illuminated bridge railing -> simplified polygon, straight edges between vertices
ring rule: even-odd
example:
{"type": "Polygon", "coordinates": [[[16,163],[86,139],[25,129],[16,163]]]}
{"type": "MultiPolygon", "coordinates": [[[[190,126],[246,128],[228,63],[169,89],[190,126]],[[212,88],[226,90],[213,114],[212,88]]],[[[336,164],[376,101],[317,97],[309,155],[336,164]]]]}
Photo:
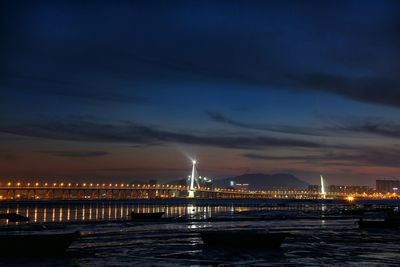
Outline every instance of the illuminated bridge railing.
{"type": "MultiPolygon", "coordinates": [[[[49,200],[54,199],[95,199],[148,199],[171,198],[186,198],[188,193],[189,187],[181,185],[167,184],[141,184],[119,183],[83,183],[61,182],[57,183],[43,182],[0,182],[0,200],[36,200],[45,199],[49,200]]],[[[195,198],[242,198],[275,199],[318,199],[322,197],[319,192],[304,190],[280,190],[256,191],[241,189],[211,188],[207,187],[195,187],[195,198]]],[[[357,193],[351,194],[340,192],[328,192],[325,198],[332,199],[342,199],[365,198],[377,199],[392,198],[399,198],[394,194],[377,194],[357,193]]]]}

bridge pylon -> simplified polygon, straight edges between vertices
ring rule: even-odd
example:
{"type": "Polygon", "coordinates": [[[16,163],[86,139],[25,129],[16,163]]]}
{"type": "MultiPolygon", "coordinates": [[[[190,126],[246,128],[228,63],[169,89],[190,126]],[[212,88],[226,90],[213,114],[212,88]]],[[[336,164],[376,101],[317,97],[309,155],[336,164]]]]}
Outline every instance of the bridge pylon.
{"type": "Polygon", "coordinates": [[[324,179],[322,175],[320,175],[321,184],[321,188],[320,195],[322,199],[325,199],[326,197],[326,193],[325,188],[324,179]]]}
{"type": "Polygon", "coordinates": [[[196,177],[195,177],[197,173],[196,166],[197,161],[195,160],[193,160],[192,163],[192,172],[190,178],[190,183],[188,193],[188,198],[194,198],[195,189],[194,184],[196,177]]]}

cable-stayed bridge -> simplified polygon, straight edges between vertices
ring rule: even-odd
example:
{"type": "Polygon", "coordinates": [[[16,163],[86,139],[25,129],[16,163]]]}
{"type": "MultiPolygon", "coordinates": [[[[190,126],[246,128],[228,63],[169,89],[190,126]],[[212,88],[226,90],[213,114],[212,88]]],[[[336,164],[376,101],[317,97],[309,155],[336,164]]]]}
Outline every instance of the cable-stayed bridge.
{"type": "Polygon", "coordinates": [[[214,188],[201,186],[198,180],[198,174],[196,168],[196,161],[192,161],[192,170],[187,185],[167,184],[154,184],[106,183],[97,183],[91,182],[75,183],[63,181],[57,182],[0,182],[0,200],[115,200],[179,198],[193,198],[216,199],[220,198],[237,199],[346,199],[351,200],[355,198],[373,199],[374,198],[397,198],[397,195],[390,194],[390,195],[360,193],[349,195],[342,192],[325,192],[324,179],[321,175],[321,187],[320,191],[310,190],[253,190],[226,188],[214,188]]]}
{"type": "Polygon", "coordinates": [[[54,183],[38,182],[34,183],[26,182],[9,182],[5,184],[0,183],[0,200],[87,200],[140,199],[186,198],[195,198],[216,199],[220,198],[255,199],[337,199],[362,198],[366,199],[373,198],[397,198],[397,195],[391,194],[375,194],[359,193],[350,195],[340,192],[327,192],[324,194],[318,191],[306,190],[257,190],[259,191],[240,189],[214,188],[164,184],[151,184],[103,183],[68,183],[64,182],[54,183]]]}

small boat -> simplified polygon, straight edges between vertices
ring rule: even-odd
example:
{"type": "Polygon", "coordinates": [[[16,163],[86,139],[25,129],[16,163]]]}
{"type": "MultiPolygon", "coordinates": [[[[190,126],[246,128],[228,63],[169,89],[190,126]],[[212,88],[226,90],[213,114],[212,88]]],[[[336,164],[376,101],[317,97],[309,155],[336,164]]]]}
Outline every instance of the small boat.
{"type": "Polygon", "coordinates": [[[386,220],[366,220],[360,219],[358,222],[359,228],[380,228],[384,229],[391,228],[399,228],[400,226],[400,224],[395,222],[393,222],[386,220]]]}
{"type": "Polygon", "coordinates": [[[3,213],[1,214],[0,215],[0,219],[5,219],[9,221],[10,222],[28,222],[29,220],[29,218],[25,216],[15,213],[3,213]]]}
{"type": "Polygon", "coordinates": [[[387,214],[385,218],[380,220],[365,220],[361,217],[358,222],[359,228],[399,228],[400,226],[400,215],[397,211],[389,210],[391,211],[387,211],[387,214]]]}
{"type": "Polygon", "coordinates": [[[76,231],[72,232],[61,232],[47,231],[43,231],[27,232],[21,231],[9,232],[0,234],[0,255],[28,255],[32,256],[49,255],[59,254],[65,252],[66,250],[76,238],[80,236],[79,232],[76,231]]]}
{"type": "Polygon", "coordinates": [[[272,233],[264,231],[248,230],[228,230],[216,231],[211,230],[209,231],[201,231],[200,233],[203,241],[205,245],[211,246],[215,246],[233,248],[247,248],[270,249],[279,249],[286,237],[290,235],[289,233],[281,233],[283,232],[272,233]]]}
{"type": "Polygon", "coordinates": [[[341,214],[346,215],[363,215],[367,210],[364,208],[357,208],[353,209],[343,209],[341,212],[341,214]]]}
{"type": "Polygon", "coordinates": [[[164,212],[157,212],[143,213],[139,213],[132,211],[131,214],[131,219],[134,220],[156,220],[161,219],[161,217],[166,213],[164,212]]]}

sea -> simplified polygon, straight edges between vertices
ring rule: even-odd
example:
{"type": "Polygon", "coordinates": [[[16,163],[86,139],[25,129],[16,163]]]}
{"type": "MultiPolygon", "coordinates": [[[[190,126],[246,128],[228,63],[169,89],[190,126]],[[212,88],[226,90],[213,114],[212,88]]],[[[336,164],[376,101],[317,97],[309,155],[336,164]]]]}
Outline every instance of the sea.
{"type": "MultiPolygon", "coordinates": [[[[400,266],[400,230],[359,230],[356,216],[342,216],[341,211],[348,208],[354,208],[361,204],[381,206],[388,205],[394,206],[400,205],[400,201],[372,201],[349,204],[339,201],[241,200],[197,200],[174,199],[168,200],[100,201],[0,202],[0,212],[16,212],[31,218],[31,223],[50,225],[61,225],[81,232],[81,237],[72,244],[65,254],[47,257],[25,257],[23,250],[18,257],[0,257],[0,266],[188,266],[400,266]],[[240,248],[234,250],[223,247],[207,247],[203,243],[199,232],[210,229],[215,230],[235,230],[250,229],[264,231],[290,233],[279,250],[250,249],[240,248]],[[129,219],[131,211],[140,212],[165,212],[164,220],[157,222],[134,222],[129,219]]],[[[2,220],[0,229],[14,228],[18,225],[2,220]]]]}

